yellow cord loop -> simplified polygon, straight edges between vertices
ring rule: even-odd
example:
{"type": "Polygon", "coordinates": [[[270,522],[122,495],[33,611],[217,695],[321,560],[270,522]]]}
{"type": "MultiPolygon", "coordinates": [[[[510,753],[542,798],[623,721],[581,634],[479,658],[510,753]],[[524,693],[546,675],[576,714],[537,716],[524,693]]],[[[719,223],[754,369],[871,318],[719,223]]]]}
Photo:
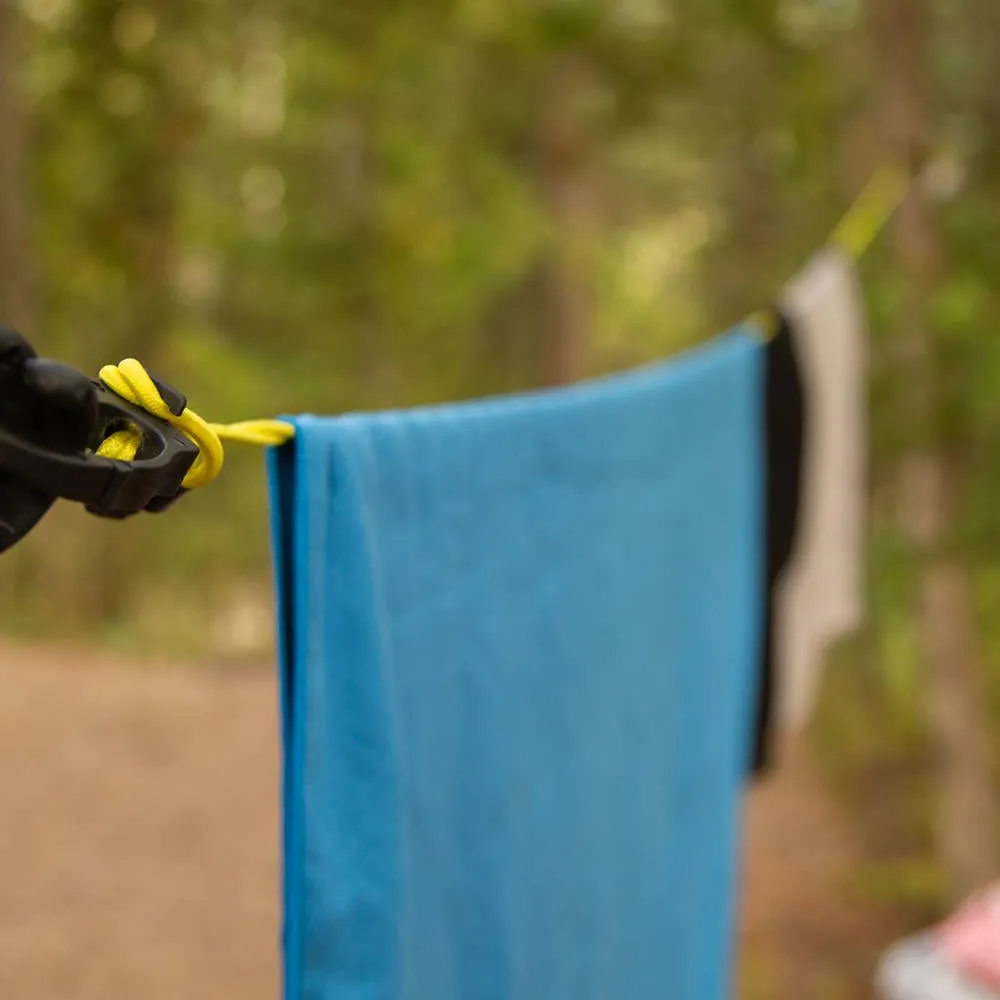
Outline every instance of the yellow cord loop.
{"type": "MultiPolygon", "coordinates": [[[[271,420],[255,420],[231,424],[210,424],[187,406],[179,417],[171,412],[152,379],[139,361],[129,358],[116,365],[105,366],[99,373],[100,380],[120,397],[170,424],[191,439],[199,449],[199,455],[185,477],[182,486],[188,490],[205,485],[217,477],[223,467],[224,453],[223,440],[266,446],[278,446],[294,436],[294,427],[286,422],[271,420]]],[[[116,432],[105,439],[97,449],[97,454],[103,457],[126,461],[133,461],[142,443],[142,433],[136,428],[128,428],[116,432]]]]}

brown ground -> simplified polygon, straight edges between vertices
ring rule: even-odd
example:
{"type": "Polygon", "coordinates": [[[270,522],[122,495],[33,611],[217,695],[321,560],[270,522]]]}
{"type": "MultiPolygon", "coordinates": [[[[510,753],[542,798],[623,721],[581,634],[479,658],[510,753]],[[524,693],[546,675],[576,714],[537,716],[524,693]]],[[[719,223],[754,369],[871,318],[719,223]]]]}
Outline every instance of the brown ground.
{"type": "MultiPolygon", "coordinates": [[[[0,999],[20,1000],[277,1000],[277,712],[274,686],[267,670],[231,675],[115,663],[58,650],[37,650],[0,648],[0,999]]],[[[853,858],[848,828],[810,769],[799,760],[750,798],[743,991],[744,1000],[867,1000],[871,963],[887,934],[865,907],[848,899],[842,885],[853,858]]]]}

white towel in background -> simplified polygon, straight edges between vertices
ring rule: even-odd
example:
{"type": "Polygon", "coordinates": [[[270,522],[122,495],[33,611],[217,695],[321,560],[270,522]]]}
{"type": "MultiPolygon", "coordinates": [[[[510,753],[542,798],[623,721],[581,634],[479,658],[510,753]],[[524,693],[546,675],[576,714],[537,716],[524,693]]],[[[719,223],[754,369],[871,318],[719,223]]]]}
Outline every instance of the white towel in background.
{"type": "Polygon", "coordinates": [[[793,329],[802,366],[806,400],[802,491],[796,548],[778,584],[775,628],[777,723],[780,731],[796,731],[808,723],[820,685],[824,660],[830,644],[859,627],[863,616],[864,541],[867,500],[867,429],[866,327],[859,285],[852,260],[830,248],[819,253],[786,288],[781,305],[793,329]]]}

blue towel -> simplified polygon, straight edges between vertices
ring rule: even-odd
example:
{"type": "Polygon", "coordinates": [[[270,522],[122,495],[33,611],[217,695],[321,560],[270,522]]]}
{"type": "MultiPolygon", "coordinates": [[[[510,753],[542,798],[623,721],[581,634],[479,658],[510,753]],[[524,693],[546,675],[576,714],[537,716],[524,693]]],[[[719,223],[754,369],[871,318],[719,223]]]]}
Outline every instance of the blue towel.
{"type": "Polygon", "coordinates": [[[271,458],[272,502],[283,656],[285,996],[297,1000],[721,1000],[730,994],[741,797],[748,765],[761,606],[761,349],[748,333],[736,331],[668,363],[562,390],[407,412],[297,420],[297,438],[271,458]]]}

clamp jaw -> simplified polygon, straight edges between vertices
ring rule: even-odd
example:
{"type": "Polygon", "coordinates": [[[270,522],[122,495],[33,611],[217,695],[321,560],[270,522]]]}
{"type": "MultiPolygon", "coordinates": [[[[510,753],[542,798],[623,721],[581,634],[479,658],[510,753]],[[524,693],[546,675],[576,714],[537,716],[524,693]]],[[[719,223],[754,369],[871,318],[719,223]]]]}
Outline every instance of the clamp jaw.
{"type": "MultiPolygon", "coordinates": [[[[182,481],[198,455],[198,447],[189,439],[166,422],[110,392],[103,384],[70,367],[36,355],[30,344],[16,332],[0,328],[0,553],[13,546],[35,527],[59,497],[84,504],[88,511],[102,517],[124,518],[141,511],[165,511],[183,492],[182,481]],[[95,454],[101,440],[126,426],[139,430],[143,442],[133,461],[110,460],[95,454]]],[[[184,398],[169,386],[157,384],[171,409],[184,408],[184,398]]]]}

